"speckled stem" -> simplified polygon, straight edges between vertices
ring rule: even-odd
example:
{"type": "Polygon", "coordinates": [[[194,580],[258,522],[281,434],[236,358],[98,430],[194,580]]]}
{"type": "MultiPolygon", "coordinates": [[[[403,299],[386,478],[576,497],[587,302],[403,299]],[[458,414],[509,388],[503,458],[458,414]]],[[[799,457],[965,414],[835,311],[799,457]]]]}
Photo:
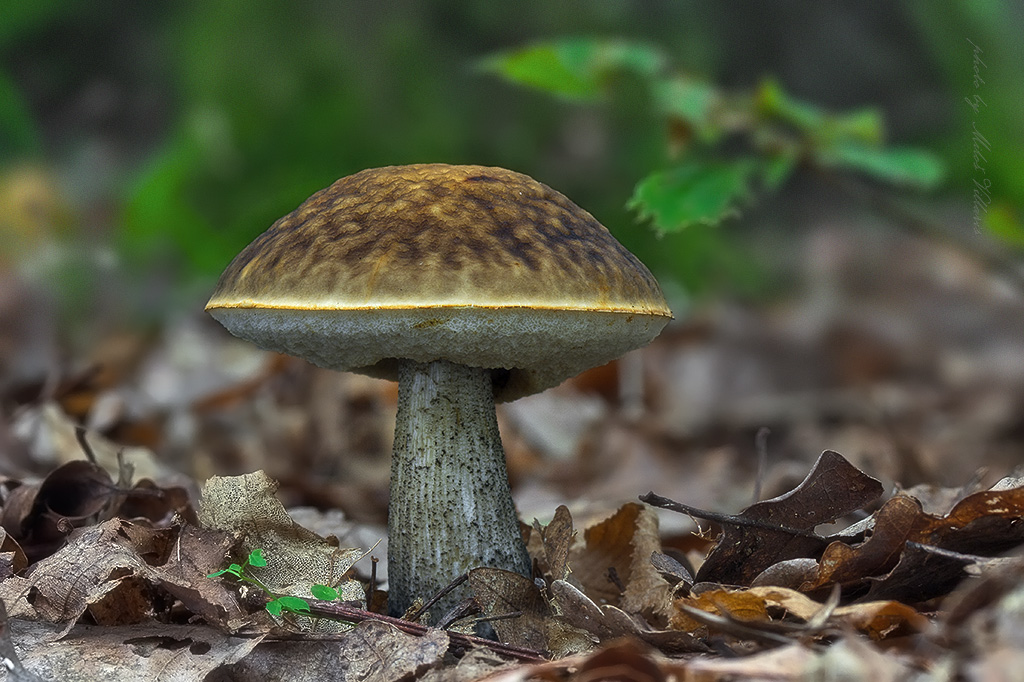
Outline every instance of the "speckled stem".
{"type": "MultiPolygon", "coordinates": [[[[497,424],[490,371],[441,361],[424,364],[405,361],[400,367],[398,409],[391,472],[391,494],[389,510],[389,613],[401,616],[417,596],[425,600],[470,568],[487,565],[529,575],[530,563],[521,536],[509,486],[506,464],[497,424]]],[[[457,590],[432,609],[435,620],[469,594],[457,590]]]]}

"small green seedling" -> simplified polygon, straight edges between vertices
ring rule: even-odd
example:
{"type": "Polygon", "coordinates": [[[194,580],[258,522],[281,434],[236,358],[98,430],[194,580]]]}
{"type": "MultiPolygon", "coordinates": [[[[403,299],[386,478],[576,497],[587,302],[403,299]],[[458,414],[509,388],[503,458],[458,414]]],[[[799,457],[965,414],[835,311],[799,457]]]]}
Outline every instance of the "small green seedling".
{"type": "Polygon", "coordinates": [[[226,568],[206,576],[211,578],[229,574],[241,581],[256,586],[272,598],[265,605],[266,610],[273,615],[278,616],[285,611],[295,613],[308,613],[310,609],[308,602],[301,598],[288,595],[277,595],[258,578],[247,571],[247,567],[264,567],[268,564],[262,553],[262,549],[254,549],[243,564],[232,563],[226,568]]]}
{"type": "MultiPolygon", "coordinates": [[[[261,549],[254,549],[243,564],[233,563],[226,568],[206,576],[212,578],[228,574],[243,582],[251,584],[259,588],[271,598],[266,604],[265,609],[273,615],[279,616],[285,611],[293,613],[306,614],[310,612],[310,605],[305,599],[289,595],[277,595],[257,577],[247,572],[247,567],[265,567],[267,563],[261,549]]],[[[332,587],[315,583],[310,589],[312,596],[317,599],[325,601],[332,601],[338,599],[339,593],[332,587]]]]}

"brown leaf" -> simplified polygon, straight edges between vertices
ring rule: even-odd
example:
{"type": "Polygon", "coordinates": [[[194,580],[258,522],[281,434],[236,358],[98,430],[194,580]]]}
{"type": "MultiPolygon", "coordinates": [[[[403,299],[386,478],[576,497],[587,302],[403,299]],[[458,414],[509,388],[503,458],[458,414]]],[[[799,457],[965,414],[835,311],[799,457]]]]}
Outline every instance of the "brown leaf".
{"type": "Polygon", "coordinates": [[[661,549],[656,516],[650,508],[636,503],[629,503],[624,505],[611,517],[585,530],[585,546],[574,548],[570,562],[573,574],[589,597],[600,603],[617,605],[630,612],[654,616],[666,616],[670,611],[671,587],[650,561],[651,554],[661,549]]]}
{"type": "Polygon", "coordinates": [[[495,620],[492,624],[502,642],[540,651],[550,650],[546,634],[546,624],[552,613],[538,586],[530,579],[515,573],[500,569],[483,567],[469,570],[468,581],[474,598],[486,616],[501,616],[513,613],[522,614],[515,618],[495,620]]]}
{"type": "Polygon", "coordinates": [[[570,513],[566,505],[559,505],[550,523],[543,527],[535,519],[533,528],[541,540],[543,552],[543,559],[542,572],[546,573],[551,580],[565,579],[569,571],[568,561],[571,544],[575,534],[570,513]]]}
{"type": "Polygon", "coordinates": [[[52,626],[20,620],[12,630],[24,666],[47,680],[60,680],[64,682],[94,682],[98,680],[193,680],[210,679],[210,674],[246,656],[260,643],[261,637],[233,637],[210,627],[189,625],[139,624],[128,626],[76,626],[59,643],[54,644],[52,626]]]}
{"type": "Polygon", "coordinates": [[[181,487],[162,487],[148,479],[142,479],[126,492],[117,510],[119,516],[130,519],[143,518],[157,524],[166,524],[176,515],[192,525],[198,525],[198,519],[190,501],[188,491],[181,487]]]}
{"type": "Polygon", "coordinates": [[[128,522],[114,518],[102,524],[79,530],[63,549],[36,564],[26,580],[9,579],[0,583],[0,596],[13,605],[12,610],[65,626],[58,636],[65,634],[87,610],[96,605],[95,619],[109,625],[141,622],[153,614],[151,593],[154,588],[162,589],[177,597],[194,613],[201,615],[210,622],[232,626],[240,624],[244,617],[235,597],[220,581],[206,578],[221,562],[228,545],[227,535],[186,526],[174,539],[175,552],[169,552],[162,566],[150,566],[132,545],[132,538],[143,535],[128,522]]]}
{"type": "Polygon", "coordinates": [[[974,493],[957,503],[947,515],[938,517],[922,513],[908,539],[959,552],[992,556],[1010,550],[1024,543],[1024,525],[1020,521],[1024,514],[1024,487],[991,490],[974,493]]]}
{"type": "Polygon", "coordinates": [[[743,511],[738,517],[759,522],[757,526],[725,524],[717,543],[696,575],[696,581],[730,584],[748,584],[762,571],[780,561],[814,555],[825,543],[825,539],[808,533],[818,525],[830,522],[860,508],[879,497],[883,490],[880,483],[857,469],[840,455],[832,451],[824,451],[799,487],[777,498],[756,503],[743,511]],[[771,526],[804,531],[803,535],[781,530],[773,530],[771,526]]]}
{"type": "Polygon", "coordinates": [[[580,665],[576,677],[580,680],[614,680],[618,682],[663,682],[669,678],[665,671],[653,657],[649,648],[643,646],[634,639],[626,638],[596,652],[580,665]]]}
{"type": "Polygon", "coordinates": [[[833,584],[847,585],[873,578],[869,594],[870,598],[893,598],[911,602],[921,601],[945,594],[964,577],[963,568],[970,560],[927,549],[931,547],[966,554],[995,555],[1020,545],[1024,540],[1024,532],[1019,521],[1024,512],[1024,487],[976,492],[962,499],[946,515],[935,515],[924,512],[919,502],[906,494],[899,494],[887,501],[871,518],[871,535],[859,545],[851,546],[844,542],[833,542],[823,551],[817,574],[800,586],[801,591],[811,591],[833,584]]]}
{"type": "Polygon", "coordinates": [[[473,682],[481,680],[505,669],[522,668],[497,654],[485,648],[476,648],[470,650],[453,665],[447,665],[429,670],[420,678],[420,682],[473,682]]]}
{"type": "Polygon", "coordinates": [[[393,682],[414,678],[441,664],[449,644],[448,636],[443,630],[430,629],[424,637],[405,634],[390,625],[379,621],[370,620],[363,622],[334,641],[305,641],[264,643],[239,662],[226,668],[218,679],[227,681],[274,680],[286,679],[290,682],[320,682],[324,680],[370,682],[393,682]],[[282,671],[287,671],[287,677],[282,677],[282,671]]]}
{"type": "Polygon", "coordinates": [[[636,637],[669,654],[703,651],[707,648],[689,633],[678,629],[656,630],[643,621],[612,605],[599,606],[592,600],[566,581],[555,581],[550,587],[552,603],[559,617],[573,627],[591,633],[598,641],[605,642],[621,637],[629,636],[636,637]]]}
{"type": "Polygon", "coordinates": [[[797,589],[817,576],[820,564],[813,558],[796,558],[778,562],[762,571],[751,583],[751,587],[773,586],[797,589]]]}
{"type": "Polygon", "coordinates": [[[0,572],[0,581],[14,574],[19,574],[26,569],[28,564],[27,557],[17,541],[7,532],[5,528],[0,527],[0,557],[3,563],[0,572]]]}
{"type": "Polygon", "coordinates": [[[817,576],[803,584],[799,589],[808,592],[833,583],[845,584],[881,574],[891,569],[897,562],[907,540],[922,513],[919,503],[912,498],[902,495],[897,495],[886,502],[873,516],[874,522],[871,535],[862,543],[854,547],[842,542],[833,542],[827,546],[820,559],[817,576]]]}
{"type": "Polygon", "coordinates": [[[656,551],[651,553],[651,563],[655,570],[673,586],[673,595],[681,584],[682,588],[689,589],[693,584],[693,577],[690,569],[672,556],[661,552],[656,551]]]}
{"type": "MultiPolygon", "coordinates": [[[[816,618],[826,606],[793,589],[773,587],[757,587],[742,590],[719,589],[704,592],[695,597],[682,599],[677,602],[704,611],[725,616],[745,624],[765,624],[773,622],[773,608],[785,609],[786,614],[806,622],[816,618]]],[[[909,606],[893,601],[876,601],[835,608],[826,621],[833,626],[840,624],[850,626],[876,639],[909,631],[920,631],[926,627],[928,620],[909,606]]],[[[694,630],[699,624],[681,611],[671,624],[681,629],[694,630]]]]}
{"type": "MultiPolygon", "coordinates": [[[[294,522],[275,495],[278,484],[261,470],[248,475],[231,477],[211,477],[203,487],[199,518],[205,527],[230,533],[240,538],[245,554],[257,548],[262,549],[267,565],[249,570],[276,593],[308,598],[312,584],[331,585],[340,592],[342,601],[362,601],[365,595],[361,583],[346,576],[354,562],[365,554],[361,549],[342,548],[294,522]]],[[[309,621],[310,626],[339,629],[347,626],[318,622],[309,621]]]]}
{"type": "Polygon", "coordinates": [[[108,474],[101,468],[85,460],[74,460],[58,467],[50,472],[40,484],[22,486],[16,489],[4,509],[3,526],[21,543],[31,563],[47,555],[63,543],[72,528],[88,525],[117,502],[117,491],[108,474]]]}

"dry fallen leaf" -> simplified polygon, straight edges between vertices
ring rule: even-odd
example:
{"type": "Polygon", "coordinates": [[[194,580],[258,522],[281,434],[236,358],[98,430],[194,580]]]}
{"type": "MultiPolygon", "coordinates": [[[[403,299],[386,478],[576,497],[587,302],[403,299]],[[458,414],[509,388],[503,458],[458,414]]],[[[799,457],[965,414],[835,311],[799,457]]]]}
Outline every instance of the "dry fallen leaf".
{"type": "Polygon", "coordinates": [[[44,679],[65,682],[94,682],[98,680],[195,680],[210,679],[210,674],[245,657],[260,643],[261,637],[234,637],[209,627],[187,625],[139,624],[128,626],[75,626],[61,641],[55,641],[54,633],[46,624],[19,621],[12,624],[13,639],[24,667],[44,679]]]}
{"type": "Polygon", "coordinates": [[[780,561],[813,555],[825,544],[824,539],[812,534],[814,528],[861,508],[882,494],[882,484],[854,467],[836,452],[824,451],[799,487],[777,498],[756,503],[742,512],[739,518],[757,521],[759,526],[725,524],[717,543],[697,573],[696,581],[746,585],[765,569],[780,561]],[[804,532],[799,534],[782,530],[773,530],[772,526],[804,532]]]}
{"type": "MultiPolygon", "coordinates": [[[[234,477],[212,477],[203,488],[199,517],[203,526],[233,534],[240,538],[245,555],[255,549],[262,549],[267,566],[248,569],[276,594],[310,598],[310,587],[317,583],[334,587],[340,594],[339,600],[361,602],[366,598],[362,585],[347,575],[355,561],[364,556],[364,550],[338,547],[324,538],[294,522],[275,495],[278,484],[261,471],[234,477]]],[[[317,619],[308,623],[311,627],[337,629],[347,626],[317,619]]]]}
{"type": "Polygon", "coordinates": [[[569,572],[569,554],[575,534],[571,517],[568,508],[564,505],[558,506],[550,523],[542,527],[538,521],[534,520],[532,538],[536,537],[539,541],[540,547],[531,547],[535,552],[542,573],[546,574],[550,580],[556,580],[565,579],[569,572]]]}
{"type": "MultiPolygon", "coordinates": [[[[776,587],[755,587],[747,589],[732,590],[728,589],[707,590],[696,596],[677,600],[677,606],[688,606],[710,613],[719,614],[744,624],[754,625],[775,623],[781,618],[793,617],[804,622],[815,620],[825,610],[826,606],[795,590],[776,587]]],[[[909,606],[893,601],[877,601],[838,607],[832,610],[825,622],[830,627],[848,626],[869,635],[874,640],[898,634],[923,630],[928,622],[925,617],[909,606]]],[[[681,609],[671,623],[673,627],[691,631],[702,626],[681,609]]]]}
{"type": "Polygon", "coordinates": [[[559,619],[576,629],[590,633],[597,641],[606,642],[622,637],[635,637],[664,652],[674,654],[708,650],[703,643],[688,632],[677,629],[659,630],[653,628],[639,617],[631,615],[619,608],[612,605],[599,606],[567,581],[555,581],[550,587],[552,603],[559,619]]]}
{"type": "Polygon", "coordinates": [[[245,617],[233,593],[219,582],[206,577],[230,546],[230,541],[224,533],[190,527],[163,530],[165,547],[159,557],[152,554],[153,538],[139,531],[134,524],[120,519],[113,519],[102,524],[77,531],[63,549],[36,564],[26,578],[12,577],[0,583],[0,595],[8,604],[12,616],[41,620],[63,625],[56,636],[60,637],[71,629],[87,609],[100,624],[115,625],[143,622],[154,617],[160,601],[153,592],[178,598],[186,608],[210,622],[231,627],[239,626],[245,617]],[[142,538],[144,558],[132,542],[142,538]]]}
{"type": "Polygon", "coordinates": [[[647,506],[635,503],[629,503],[622,506],[614,515],[585,529],[583,546],[577,545],[570,554],[570,565],[573,575],[588,596],[598,603],[616,605],[631,613],[642,614],[649,618],[664,618],[669,614],[672,588],[650,561],[651,554],[661,549],[656,515],[647,506]]]}
{"type": "Polygon", "coordinates": [[[222,682],[250,682],[254,680],[286,680],[290,682],[352,681],[365,682],[396,682],[417,677],[440,665],[449,646],[448,634],[440,630],[430,630],[424,637],[403,633],[392,626],[378,621],[364,621],[336,639],[319,641],[265,642],[240,661],[221,670],[216,679],[222,682]]]}

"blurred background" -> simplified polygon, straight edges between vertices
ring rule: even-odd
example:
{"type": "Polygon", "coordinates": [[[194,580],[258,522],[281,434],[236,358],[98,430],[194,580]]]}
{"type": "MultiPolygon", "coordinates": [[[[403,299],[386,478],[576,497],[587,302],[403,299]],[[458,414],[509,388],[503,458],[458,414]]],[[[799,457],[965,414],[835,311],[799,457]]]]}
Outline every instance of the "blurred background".
{"type": "Polygon", "coordinates": [[[197,477],[266,468],[283,481],[286,498],[378,521],[384,514],[393,389],[363,378],[326,373],[234,343],[200,312],[217,276],[237,251],[308,196],[343,176],[367,167],[418,162],[495,164],[529,174],[583,205],[652,268],[666,289],[678,321],[640,359],[588,375],[555,391],[503,407],[502,422],[524,518],[568,499],[629,500],[653,487],[697,505],[737,508],[750,500],[760,430],[773,472],[761,482],[770,493],[797,475],[785,463],[810,461],[824,448],[836,449],[888,483],[961,485],[985,467],[1001,475],[1024,459],[1024,275],[1021,270],[1024,130],[1024,6],[1011,0],[868,2],[617,1],[492,3],[482,0],[366,2],[133,2],[125,0],[5,0],[0,8],[0,453],[8,476],[43,470],[68,455],[67,429],[82,423],[116,444],[152,452],[152,463],[197,477]]]}

